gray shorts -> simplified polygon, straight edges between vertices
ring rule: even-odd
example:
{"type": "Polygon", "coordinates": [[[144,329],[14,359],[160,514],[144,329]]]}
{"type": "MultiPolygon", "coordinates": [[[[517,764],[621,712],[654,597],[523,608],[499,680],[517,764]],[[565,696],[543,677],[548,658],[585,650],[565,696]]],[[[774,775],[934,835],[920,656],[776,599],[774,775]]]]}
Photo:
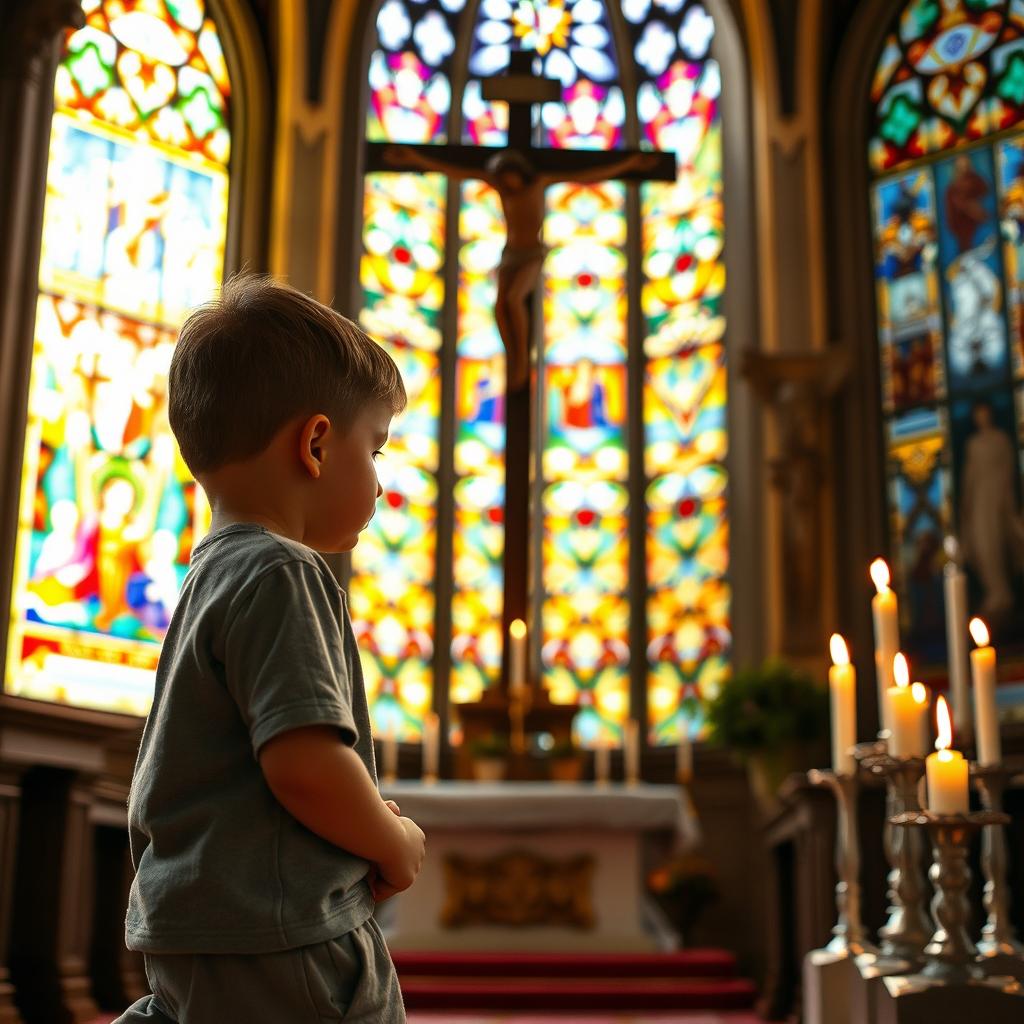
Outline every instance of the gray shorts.
{"type": "Polygon", "coordinates": [[[372,918],[357,929],[326,942],[270,954],[246,955],[222,954],[146,954],[146,975],[153,994],[134,1003],[113,1024],[309,1024],[339,1021],[362,1024],[405,1024],[406,1016],[397,976],[380,929],[372,918]]]}

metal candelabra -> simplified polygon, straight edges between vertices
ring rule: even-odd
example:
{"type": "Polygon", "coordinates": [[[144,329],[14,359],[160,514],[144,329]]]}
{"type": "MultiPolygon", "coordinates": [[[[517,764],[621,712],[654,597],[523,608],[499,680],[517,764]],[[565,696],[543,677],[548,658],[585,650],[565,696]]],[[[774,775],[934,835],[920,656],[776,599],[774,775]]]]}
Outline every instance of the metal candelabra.
{"type": "Polygon", "coordinates": [[[809,783],[816,786],[826,786],[833,791],[837,802],[837,823],[836,866],[838,881],[836,888],[837,922],[832,930],[833,937],[825,948],[832,953],[857,955],[869,949],[861,916],[860,849],[857,816],[858,773],[838,773],[813,769],[808,774],[809,783]]]}
{"type": "MultiPolygon", "coordinates": [[[[984,828],[982,836],[981,864],[985,881],[983,898],[987,916],[977,948],[980,955],[988,958],[1002,956],[1021,957],[1024,953],[1024,946],[1016,937],[1009,915],[1009,887],[1007,881],[1007,856],[1004,830],[1001,824],[994,823],[984,828]]],[[[986,766],[971,764],[971,777],[980,795],[984,810],[999,815],[1003,814],[1003,792],[1017,772],[1000,765],[986,766]]]]}
{"type": "Polygon", "coordinates": [[[939,815],[925,810],[897,815],[892,822],[910,834],[920,834],[919,829],[926,828],[930,834],[933,852],[933,864],[928,874],[936,890],[931,905],[935,929],[923,951],[925,960],[922,976],[935,981],[952,984],[981,980],[985,975],[977,963],[978,951],[966,930],[971,908],[967,896],[971,875],[967,860],[972,836],[986,826],[1004,825],[1010,821],[1008,815],[985,811],[967,814],[939,815]]]}
{"type": "Polygon", "coordinates": [[[886,924],[879,930],[880,948],[883,955],[913,962],[919,961],[933,931],[924,909],[925,882],[922,870],[923,847],[920,832],[897,821],[901,816],[920,812],[918,787],[925,770],[925,760],[919,757],[893,756],[876,745],[857,748],[855,754],[865,769],[883,777],[887,786],[886,809],[885,852],[890,868],[888,879],[889,914],[886,924]]]}

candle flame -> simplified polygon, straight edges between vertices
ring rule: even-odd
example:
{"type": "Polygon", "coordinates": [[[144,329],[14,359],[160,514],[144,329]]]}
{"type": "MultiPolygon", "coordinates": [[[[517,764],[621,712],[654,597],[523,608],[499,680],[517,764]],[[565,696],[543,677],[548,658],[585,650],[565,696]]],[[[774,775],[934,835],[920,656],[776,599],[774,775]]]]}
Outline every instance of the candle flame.
{"type": "Polygon", "coordinates": [[[894,677],[897,687],[904,688],[909,685],[910,677],[908,662],[904,654],[901,651],[894,656],[893,665],[894,677]]]}
{"type": "Polygon", "coordinates": [[[844,638],[838,634],[833,634],[830,639],[830,651],[832,660],[834,665],[850,665],[850,658],[848,648],[844,638]]]}
{"type": "Polygon", "coordinates": [[[919,682],[914,682],[911,688],[912,698],[917,704],[922,705],[926,704],[928,700],[928,690],[926,686],[919,682]]]}
{"type": "Polygon", "coordinates": [[[510,635],[516,639],[521,639],[525,637],[527,633],[527,627],[525,622],[521,619],[517,618],[510,623],[509,630],[510,635]]]}
{"type": "Polygon", "coordinates": [[[952,725],[947,703],[943,695],[939,695],[937,702],[937,717],[938,737],[935,743],[936,750],[948,750],[952,745],[952,725]]]}
{"type": "Polygon", "coordinates": [[[878,593],[882,593],[889,589],[890,581],[891,580],[889,568],[884,559],[878,558],[871,563],[870,570],[870,575],[878,593]]]}
{"type": "Polygon", "coordinates": [[[979,618],[975,617],[970,620],[969,629],[973,639],[978,647],[986,647],[990,642],[990,636],[989,631],[985,623],[979,618]]]}

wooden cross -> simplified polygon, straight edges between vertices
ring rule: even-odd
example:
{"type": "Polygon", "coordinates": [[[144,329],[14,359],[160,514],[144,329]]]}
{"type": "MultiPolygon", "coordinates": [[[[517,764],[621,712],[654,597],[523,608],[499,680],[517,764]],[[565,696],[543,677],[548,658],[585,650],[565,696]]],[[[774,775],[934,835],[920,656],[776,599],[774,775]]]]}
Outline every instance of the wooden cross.
{"type": "MultiPolygon", "coordinates": [[[[676,179],[676,154],[635,150],[596,151],[556,149],[531,145],[533,105],[562,100],[561,82],[533,75],[533,52],[520,50],[511,55],[508,74],[482,81],[483,99],[508,103],[508,146],[504,149],[454,144],[402,146],[386,143],[367,143],[367,172],[440,172],[456,179],[480,178],[497,189],[506,217],[507,241],[499,273],[496,318],[508,354],[508,385],[506,391],[506,461],[503,637],[507,638],[510,624],[517,618],[529,622],[530,490],[533,422],[529,378],[533,289],[545,254],[540,237],[544,212],[544,188],[557,180],[591,184],[614,179],[638,181],[676,179]],[[516,186],[493,169],[503,153],[513,157],[508,166],[525,168],[531,176],[516,186]]],[[[508,686],[509,643],[503,644],[502,681],[508,686]]]]}

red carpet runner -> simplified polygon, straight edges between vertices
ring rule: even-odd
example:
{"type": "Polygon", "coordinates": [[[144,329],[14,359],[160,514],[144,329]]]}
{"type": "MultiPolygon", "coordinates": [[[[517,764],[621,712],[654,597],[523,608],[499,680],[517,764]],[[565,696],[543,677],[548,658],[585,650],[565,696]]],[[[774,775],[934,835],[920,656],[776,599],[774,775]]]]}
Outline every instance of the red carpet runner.
{"type": "MultiPolygon", "coordinates": [[[[437,1024],[449,1020],[456,1024],[540,1024],[547,1020],[565,1023],[614,1024],[619,1013],[629,1013],[632,1024],[751,1024],[756,1018],[746,1013],[754,1004],[755,990],[751,981],[737,977],[733,955],[720,950],[692,950],[673,954],[627,954],[429,953],[393,952],[412,1024],[437,1024]],[[547,1016],[596,1010],[581,1017],[547,1016]],[[631,1014],[650,1012],[651,1017],[635,1017],[631,1014]]],[[[114,1018],[106,1015],[92,1024],[105,1024],[114,1018]]]]}
{"type": "Polygon", "coordinates": [[[606,1012],[641,1011],[749,1010],[753,1005],[756,993],[752,982],[737,977],[734,957],[719,950],[694,950],[671,954],[591,955],[574,954],[416,953],[397,951],[393,953],[409,1010],[558,1011],[602,1010],[606,1012]]]}

